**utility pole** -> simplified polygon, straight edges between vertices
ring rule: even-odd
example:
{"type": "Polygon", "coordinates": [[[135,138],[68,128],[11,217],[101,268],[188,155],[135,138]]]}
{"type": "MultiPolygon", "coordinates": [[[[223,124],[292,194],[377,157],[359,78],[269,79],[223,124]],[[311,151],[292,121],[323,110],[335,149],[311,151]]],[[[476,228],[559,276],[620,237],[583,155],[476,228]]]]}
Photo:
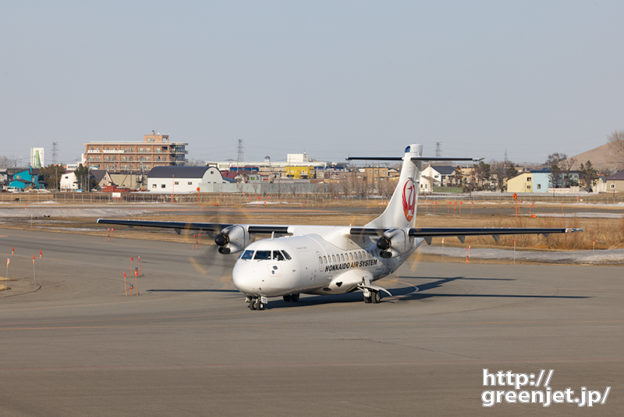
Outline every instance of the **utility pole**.
{"type": "Polygon", "coordinates": [[[441,155],[441,142],[437,141],[439,142],[436,142],[436,148],[435,153],[436,157],[440,157],[441,155]]]}

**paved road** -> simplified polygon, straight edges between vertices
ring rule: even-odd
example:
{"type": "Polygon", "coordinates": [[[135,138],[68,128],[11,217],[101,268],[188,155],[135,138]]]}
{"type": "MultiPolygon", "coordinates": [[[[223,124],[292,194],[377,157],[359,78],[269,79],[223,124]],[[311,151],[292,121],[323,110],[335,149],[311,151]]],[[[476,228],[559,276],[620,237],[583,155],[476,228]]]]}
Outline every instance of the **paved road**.
{"type": "Polygon", "coordinates": [[[231,261],[220,258],[212,265],[209,249],[192,249],[192,244],[117,239],[109,242],[100,237],[0,229],[0,254],[16,248],[9,275],[19,278],[13,291],[0,294],[0,416],[228,416],[251,415],[291,416],[522,415],[584,415],[619,416],[624,414],[624,312],[622,267],[605,267],[436,263],[413,262],[404,266],[397,275],[382,282],[395,296],[378,305],[363,304],[359,294],[331,297],[305,297],[297,307],[273,300],[265,312],[250,312],[232,286],[227,267],[231,261]],[[553,369],[552,388],[612,388],[606,404],[592,410],[569,405],[552,405],[549,409],[525,404],[481,408],[482,369],[526,372],[553,369]],[[141,297],[123,297],[122,271],[130,271],[130,256],[140,256],[144,275],[138,280],[141,297]],[[32,255],[41,249],[44,256],[35,266],[40,289],[32,294],[32,255]]]}

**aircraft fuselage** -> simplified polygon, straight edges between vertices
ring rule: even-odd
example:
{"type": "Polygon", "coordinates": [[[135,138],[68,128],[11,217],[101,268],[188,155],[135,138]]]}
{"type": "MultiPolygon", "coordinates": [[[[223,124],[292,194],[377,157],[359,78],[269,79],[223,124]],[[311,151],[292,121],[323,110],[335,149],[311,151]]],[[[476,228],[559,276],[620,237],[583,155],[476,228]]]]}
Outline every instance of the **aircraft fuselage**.
{"type": "Polygon", "coordinates": [[[358,242],[348,238],[341,239],[337,242],[329,240],[316,232],[300,236],[291,236],[259,240],[249,245],[238,259],[233,270],[233,283],[245,295],[255,297],[264,296],[269,297],[303,293],[318,294],[339,294],[353,291],[362,283],[369,283],[386,276],[395,271],[424,240],[415,238],[410,250],[398,256],[390,258],[382,258],[374,240],[367,237],[358,242]]]}

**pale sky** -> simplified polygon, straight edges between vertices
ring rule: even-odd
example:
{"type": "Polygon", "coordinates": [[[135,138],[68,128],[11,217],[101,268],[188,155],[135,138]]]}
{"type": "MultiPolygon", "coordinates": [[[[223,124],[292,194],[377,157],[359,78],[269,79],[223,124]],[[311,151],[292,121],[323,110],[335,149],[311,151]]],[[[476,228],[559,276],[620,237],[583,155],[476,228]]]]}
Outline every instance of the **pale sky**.
{"type": "Polygon", "coordinates": [[[306,152],[318,160],[342,160],[349,155],[400,155],[406,143],[423,143],[427,155],[435,154],[435,141],[441,142],[443,156],[471,156],[502,160],[505,150],[514,162],[542,162],[553,151],[573,155],[605,143],[610,132],[624,128],[624,30],[624,2],[620,1],[283,1],[49,1],[5,0],[0,3],[0,124],[2,131],[0,154],[26,161],[30,146],[45,146],[47,162],[51,162],[51,142],[59,142],[59,159],[68,162],[78,158],[88,140],[135,140],[154,129],[171,135],[172,140],[187,141],[190,158],[205,160],[236,158],[237,138],[243,138],[246,160],[284,159],[286,153],[306,152]]]}

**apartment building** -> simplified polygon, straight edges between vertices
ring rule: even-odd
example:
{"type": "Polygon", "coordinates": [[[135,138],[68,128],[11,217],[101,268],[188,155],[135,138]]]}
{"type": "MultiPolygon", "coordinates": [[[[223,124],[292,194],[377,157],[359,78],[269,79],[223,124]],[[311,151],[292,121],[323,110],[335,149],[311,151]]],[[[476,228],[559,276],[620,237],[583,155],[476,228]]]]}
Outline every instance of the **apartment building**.
{"type": "Polygon", "coordinates": [[[84,157],[86,165],[93,169],[104,169],[112,173],[126,172],[133,173],[146,173],[156,166],[185,166],[187,152],[186,147],[189,143],[179,142],[170,142],[169,135],[165,135],[152,131],[152,133],[144,136],[143,141],[132,142],[128,141],[92,141],[85,144],[86,150],[84,157]]]}

